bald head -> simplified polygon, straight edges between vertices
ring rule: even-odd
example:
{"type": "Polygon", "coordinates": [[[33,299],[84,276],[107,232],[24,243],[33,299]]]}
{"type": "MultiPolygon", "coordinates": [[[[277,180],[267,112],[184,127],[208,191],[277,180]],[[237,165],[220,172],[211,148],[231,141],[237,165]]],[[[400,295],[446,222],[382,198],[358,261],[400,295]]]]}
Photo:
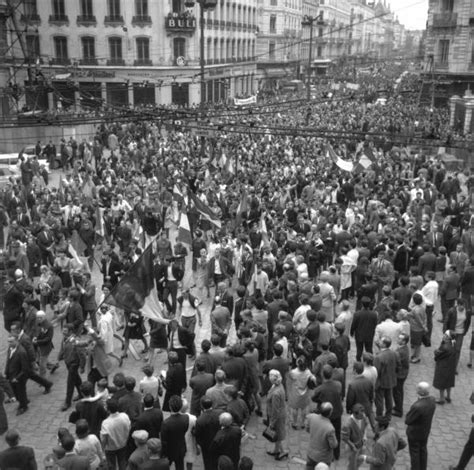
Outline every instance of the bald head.
{"type": "Polygon", "coordinates": [[[222,383],[225,381],[226,377],[226,375],[224,371],[220,369],[218,369],[215,373],[215,379],[217,383],[222,383]]]}
{"type": "Polygon", "coordinates": [[[233,419],[231,414],[226,412],[223,412],[219,417],[219,424],[223,427],[228,427],[232,425],[233,419]]]}
{"type": "Polygon", "coordinates": [[[416,387],[416,391],[418,396],[423,397],[425,397],[429,395],[430,391],[430,385],[426,382],[419,382],[416,387]]]}
{"type": "Polygon", "coordinates": [[[329,418],[332,413],[333,409],[333,405],[329,402],[323,402],[320,406],[320,412],[323,417],[329,418]]]}

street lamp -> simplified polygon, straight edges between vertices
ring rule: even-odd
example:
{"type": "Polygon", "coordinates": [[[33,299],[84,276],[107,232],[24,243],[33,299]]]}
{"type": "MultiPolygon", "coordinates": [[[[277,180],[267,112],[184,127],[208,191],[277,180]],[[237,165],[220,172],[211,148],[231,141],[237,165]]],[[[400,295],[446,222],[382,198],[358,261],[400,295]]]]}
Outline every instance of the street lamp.
{"type": "Polygon", "coordinates": [[[311,96],[310,89],[311,68],[312,56],[313,29],[313,25],[315,22],[319,25],[323,25],[326,23],[322,20],[323,12],[315,17],[308,15],[303,16],[302,26],[310,26],[309,52],[308,62],[307,79],[307,101],[309,102],[311,96]]]}
{"type": "MultiPolygon", "coordinates": [[[[204,120],[205,116],[205,103],[204,98],[206,94],[205,71],[205,47],[204,16],[205,11],[213,10],[217,4],[217,0],[185,0],[184,4],[188,8],[193,8],[197,2],[200,6],[200,22],[199,20],[200,28],[200,79],[201,77],[200,86],[200,109],[201,119],[204,120]]],[[[201,157],[205,157],[205,137],[201,135],[201,157]]]]}

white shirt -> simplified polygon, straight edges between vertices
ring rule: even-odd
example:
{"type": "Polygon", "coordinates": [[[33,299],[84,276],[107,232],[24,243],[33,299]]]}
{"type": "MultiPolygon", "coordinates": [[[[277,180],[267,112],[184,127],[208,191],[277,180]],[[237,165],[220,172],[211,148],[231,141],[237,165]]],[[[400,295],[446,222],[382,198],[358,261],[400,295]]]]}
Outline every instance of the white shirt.
{"type": "Polygon", "coordinates": [[[426,283],[423,287],[421,291],[421,293],[423,296],[427,305],[434,305],[438,297],[438,292],[439,288],[438,284],[435,280],[431,280],[426,283]]]}

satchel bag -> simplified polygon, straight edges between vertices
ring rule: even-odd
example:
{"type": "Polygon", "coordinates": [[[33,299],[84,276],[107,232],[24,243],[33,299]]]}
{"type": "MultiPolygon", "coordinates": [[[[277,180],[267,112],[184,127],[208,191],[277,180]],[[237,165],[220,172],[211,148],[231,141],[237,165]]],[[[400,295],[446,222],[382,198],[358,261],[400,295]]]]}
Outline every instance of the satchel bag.
{"type": "Polygon", "coordinates": [[[274,443],[277,441],[277,431],[269,427],[265,427],[267,428],[263,431],[262,436],[269,441],[269,442],[274,443]]]}

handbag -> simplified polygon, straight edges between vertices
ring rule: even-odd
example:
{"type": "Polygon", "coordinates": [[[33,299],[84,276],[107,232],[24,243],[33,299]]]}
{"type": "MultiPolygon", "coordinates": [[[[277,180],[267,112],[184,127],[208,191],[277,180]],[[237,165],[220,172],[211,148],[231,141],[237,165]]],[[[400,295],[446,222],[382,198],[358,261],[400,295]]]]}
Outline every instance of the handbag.
{"type": "Polygon", "coordinates": [[[275,443],[277,440],[277,431],[269,427],[266,427],[262,434],[262,436],[270,442],[275,443]]]}
{"type": "Polygon", "coordinates": [[[431,345],[431,341],[428,332],[425,332],[422,337],[422,344],[426,347],[430,347],[431,345]]]}

